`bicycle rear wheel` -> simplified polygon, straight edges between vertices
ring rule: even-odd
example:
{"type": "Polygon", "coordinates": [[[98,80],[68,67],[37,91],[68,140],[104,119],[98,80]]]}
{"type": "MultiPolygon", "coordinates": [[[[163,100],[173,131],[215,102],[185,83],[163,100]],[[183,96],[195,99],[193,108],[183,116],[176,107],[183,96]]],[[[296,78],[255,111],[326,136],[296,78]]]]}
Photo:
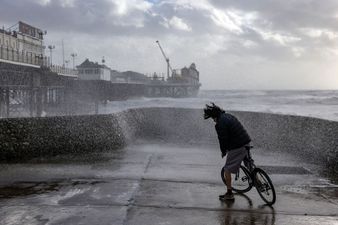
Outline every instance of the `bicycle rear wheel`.
{"type": "Polygon", "coordinates": [[[276,195],[274,187],[272,182],[266,172],[259,168],[256,168],[253,173],[255,180],[255,186],[260,196],[268,205],[272,205],[275,203],[276,199],[276,195]]]}
{"type": "MultiPolygon", "coordinates": [[[[248,192],[252,188],[252,184],[249,171],[243,166],[241,164],[238,175],[237,177],[236,174],[232,174],[232,190],[238,193],[244,193],[248,192]]],[[[224,175],[224,168],[222,168],[221,172],[221,176],[224,184],[226,185],[226,183],[224,175]]]]}

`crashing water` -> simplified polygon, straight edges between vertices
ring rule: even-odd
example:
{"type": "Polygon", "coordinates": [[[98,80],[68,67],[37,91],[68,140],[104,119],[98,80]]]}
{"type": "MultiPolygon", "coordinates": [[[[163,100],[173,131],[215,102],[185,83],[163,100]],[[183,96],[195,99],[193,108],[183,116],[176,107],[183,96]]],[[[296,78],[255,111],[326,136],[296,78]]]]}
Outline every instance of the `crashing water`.
{"type": "Polygon", "coordinates": [[[307,116],[331,120],[338,121],[338,90],[313,90],[305,91],[301,90],[283,91],[270,90],[264,91],[240,90],[220,90],[212,91],[202,90],[196,98],[181,98],[177,99],[171,98],[143,98],[131,99],[124,101],[118,101],[110,102],[106,105],[99,108],[99,113],[106,114],[132,108],[157,107],[168,107],[191,108],[202,108],[207,103],[214,102],[220,105],[226,110],[243,111],[264,112],[293,115],[307,116]]]}

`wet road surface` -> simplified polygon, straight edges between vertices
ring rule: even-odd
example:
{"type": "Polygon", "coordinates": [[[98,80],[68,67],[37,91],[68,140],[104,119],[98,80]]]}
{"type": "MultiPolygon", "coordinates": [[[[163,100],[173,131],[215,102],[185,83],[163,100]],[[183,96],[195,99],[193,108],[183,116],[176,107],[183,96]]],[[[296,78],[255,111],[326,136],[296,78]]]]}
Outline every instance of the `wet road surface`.
{"type": "Polygon", "coordinates": [[[220,178],[220,169],[223,163],[217,146],[211,147],[180,146],[165,144],[153,144],[139,143],[120,150],[83,156],[62,156],[46,159],[34,160],[28,163],[12,164],[1,164],[0,179],[0,224],[79,224],[150,225],[157,224],[193,225],[258,224],[322,224],[338,224],[338,187],[317,175],[318,167],[305,163],[291,155],[269,152],[262,149],[255,149],[252,153],[256,163],[269,173],[277,191],[277,201],[273,208],[265,205],[254,188],[245,195],[235,195],[235,202],[223,202],[218,200],[218,195],[224,193],[225,189],[220,178]]]}

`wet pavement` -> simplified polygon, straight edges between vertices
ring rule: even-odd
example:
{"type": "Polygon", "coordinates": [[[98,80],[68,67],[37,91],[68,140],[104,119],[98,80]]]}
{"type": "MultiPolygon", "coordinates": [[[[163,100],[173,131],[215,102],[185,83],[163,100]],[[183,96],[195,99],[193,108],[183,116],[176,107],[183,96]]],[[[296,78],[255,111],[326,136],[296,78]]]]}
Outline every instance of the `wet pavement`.
{"type": "Polygon", "coordinates": [[[235,202],[223,202],[218,200],[218,196],[226,190],[220,178],[220,169],[223,163],[217,146],[183,146],[164,144],[139,143],[120,150],[104,153],[90,154],[83,156],[62,156],[46,159],[36,159],[28,163],[12,164],[0,164],[0,224],[74,224],[155,225],[162,224],[193,225],[254,224],[338,224],[338,187],[318,175],[319,167],[305,163],[291,155],[269,152],[262,149],[253,149],[253,157],[257,164],[269,173],[277,191],[277,203],[272,207],[266,206],[254,188],[245,195],[235,195],[235,202]]]}

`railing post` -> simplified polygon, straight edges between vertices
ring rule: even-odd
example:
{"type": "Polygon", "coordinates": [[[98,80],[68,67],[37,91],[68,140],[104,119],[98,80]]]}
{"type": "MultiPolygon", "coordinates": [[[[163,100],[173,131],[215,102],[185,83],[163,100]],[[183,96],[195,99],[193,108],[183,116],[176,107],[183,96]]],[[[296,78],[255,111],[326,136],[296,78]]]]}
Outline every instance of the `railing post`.
{"type": "Polygon", "coordinates": [[[34,105],[34,90],[32,86],[29,91],[29,106],[30,116],[33,117],[34,108],[33,103],[34,105]]]}
{"type": "Polygon", "coordinates": [[[97,98],[94,103],[95,111],[96,116],[97,115],[99,111],[99,101],[97,98]]]}
{"type": "Polygon", "coordinates": [[[6,110],[6,117],[8,118],[10,115],[10,95],[9,88],[6,88],[5,96],[6,110]]]}
{"type": "Polygon", "coordinates": [[[36,95],[37,93],[36,100],[36,115],[37,117],[41,117],[43,108],[42,103],[43,105],[42,100],[43,91],[41,87],[37,88],[37,90],[36,95]]]}
{"type": "Polygon", "coordinates": [[[1,119],[3,112],[2,113],[3,110],[3,106],[2,108],[3,102],[3,98],[4,100],[3,94],[3,90],[0,86],[0,117],[1,119]]]}

